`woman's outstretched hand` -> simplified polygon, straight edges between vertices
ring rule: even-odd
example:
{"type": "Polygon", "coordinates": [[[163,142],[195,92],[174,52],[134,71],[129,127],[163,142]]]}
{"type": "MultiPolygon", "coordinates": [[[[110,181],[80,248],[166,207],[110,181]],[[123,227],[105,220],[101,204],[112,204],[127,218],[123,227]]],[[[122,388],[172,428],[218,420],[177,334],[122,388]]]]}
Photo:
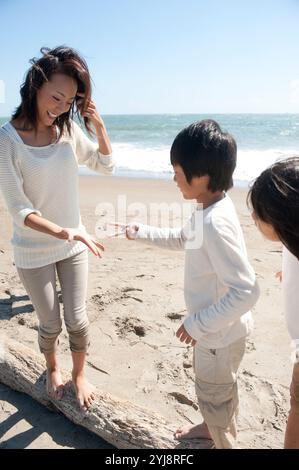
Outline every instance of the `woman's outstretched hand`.
{"type": "Polygon", "coordinates": [[[100,257],[101,257],[101,251],[104,251],[104,246],[100,243],[93,237],[89,235],[86,231],[78,229],[69,228],[65,228],[60,232],[59,237],[59,238],[67,240],[70,242],[76,240],[76,241],[80,241],[86,245],[95,256],[100,257]]]}

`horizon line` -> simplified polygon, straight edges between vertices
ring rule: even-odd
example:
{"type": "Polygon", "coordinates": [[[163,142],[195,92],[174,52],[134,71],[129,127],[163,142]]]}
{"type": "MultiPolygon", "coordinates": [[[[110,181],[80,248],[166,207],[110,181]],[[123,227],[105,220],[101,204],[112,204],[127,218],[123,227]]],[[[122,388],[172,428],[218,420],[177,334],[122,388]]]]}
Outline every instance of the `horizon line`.
{"type": "MultiPolygon", "coordinates": [[[[169,116],[177,115],[181,116],[200,115],[299,115],[299,112],[291,112],[288,111],[284,112],[185,112],[181,113],[177,112],[150,113],[103,113],[102,116],[158,116],[156,115],[169,116]]],[[[0,119],[10,117],[10,115],[0,115],[0,119]]]]}

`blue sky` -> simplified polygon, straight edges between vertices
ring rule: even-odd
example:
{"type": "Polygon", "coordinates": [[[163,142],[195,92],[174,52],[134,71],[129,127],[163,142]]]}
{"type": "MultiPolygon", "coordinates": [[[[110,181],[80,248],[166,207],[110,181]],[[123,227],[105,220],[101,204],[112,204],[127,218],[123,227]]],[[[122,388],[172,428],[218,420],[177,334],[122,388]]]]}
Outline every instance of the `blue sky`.
{"type": "Polygon", "coordinates": [[[69,45],[79,50],[88,62],[94,82],[94,98],[103,114],[160,113],[210,113],[299,112],[299,0],[104,0],[53,0],[43,3],[39,0],[0,0],[0,41],[1,45],[0,80],[0,116],[9,115],[19,101],[19,88],[31,57],[38,56],[41,45],[52,47],[62,44],[69,45]]]}

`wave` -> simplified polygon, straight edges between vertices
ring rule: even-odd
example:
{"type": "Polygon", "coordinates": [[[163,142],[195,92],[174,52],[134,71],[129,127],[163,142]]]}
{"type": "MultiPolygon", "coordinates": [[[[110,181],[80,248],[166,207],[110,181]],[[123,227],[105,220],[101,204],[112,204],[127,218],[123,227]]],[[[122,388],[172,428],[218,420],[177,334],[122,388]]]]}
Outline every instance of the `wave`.
{"type": "MultiPolygon", "coordinates": [[[[169,147],[143,147],[125,143],[118,143],[113,145],[113,151],[116,164],[116,175],[138,177],[154,177],[170,179],[173,175],[173,170],[170,161],[170,151],[169,147]]],[[[238,150],[237,166],[233,176],[235,180],[243,182],[249,182],[260,174],[263,170],[276,161],[282,159],[298,154],[299,151],[291,149],[281,149],[274,148],[265,150],[243,149],[238,150]]],[[[90,175],[95,174],[86,168],[80,167],[80,174],[90,175]]]]}

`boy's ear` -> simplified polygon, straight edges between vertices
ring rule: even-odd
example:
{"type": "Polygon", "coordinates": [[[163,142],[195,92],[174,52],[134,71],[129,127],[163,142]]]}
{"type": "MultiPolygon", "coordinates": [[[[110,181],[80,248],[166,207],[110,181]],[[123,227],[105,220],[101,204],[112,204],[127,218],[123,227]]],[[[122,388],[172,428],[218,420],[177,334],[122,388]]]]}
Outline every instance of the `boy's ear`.
{"type": "Polygon", "coordinates": [[[208,175],[203,175],[204,180],[207,186],[209,185],[210,181],[210,176],[208,175]]]}
{"type": "Polygon", "coordinates": [[[203,175],[201,176],[193,176],[191,181],[190,184],[190,185],[194,184],[195,185],[199,185],[202,187],[208,188],[210,180],[210,176],[208,175],[203,175]]]}

